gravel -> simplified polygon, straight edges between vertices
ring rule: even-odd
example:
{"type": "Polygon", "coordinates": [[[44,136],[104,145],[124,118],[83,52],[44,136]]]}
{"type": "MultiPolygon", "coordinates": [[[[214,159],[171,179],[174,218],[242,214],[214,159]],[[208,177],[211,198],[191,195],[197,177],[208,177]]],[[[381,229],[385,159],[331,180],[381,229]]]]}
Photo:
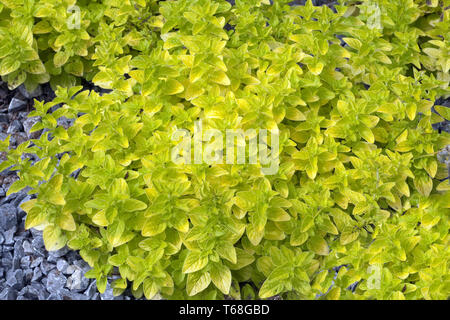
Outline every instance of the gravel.
{"type": "Polygon", "coordinates": [[[22,98],[18,95],[12,99],[9,105],[8,110],[9,113],[12,113],[20,111],[27,108],[27,102],[22,98]]]}
{"type": "MultiPolygon", "coordinates": [[[[26,189],[20,192],[6,196],[6,191],[13,182],[17,180],[16,172],[7,169],[0,173],[0,300],[112,300],[135,299],[130,293],[126,293],[121,297],[114,297],[110,285],[104,294],[100,295],[97,289],[95,279],[87,279],[84,275],[90,268],[88,264],[82,260],[78,253],[65,247],[57,251],[49,252],[45,249],[41,231],[24,229],[25,213],[19,206],[32,198],[26,189]]],[[[28,118],[29,108],[33,104],[32,99],[51,101],[55,95],[48,85],[39,86],[31,95],[22,86],[12,92],[8,90],[6,84],[0,81],[0,139],[4,140],[11,133],[11,142],[14,147],[27,140],[40,138],[42,131],[31,133],[31,128],[39,121],[39,117],[28,118]]],[[[68,128],[72,123],[71,119],[60,118],[58,124],[68,128]]],[[[99,88],[85,83],[85,89],[99,90],[99,88]]],[[[4,160],[0,153],[0,162],[4,160]]],[[[38,160],[31,157],[32,161],[38,160]]]]}
{"type": "MultiPolygon", "coordinates": [[[[121,297],[113,297],[112,289],[108,282],[106,291],[102,294],[97,291],[95,279],[88,279],[83,276],[90,268],[88,264],[82,260],[77,252],[64,248],[55,252],[46,251],[42,237],[42,232],[35,230],[24,230],[25,213],[19,208],[20,204],[31,199],[26,190],[6,196],[6,191],[13,182],[17,180],[17,174],[7,169],[0,173],[0,300],[128,300],[135,299],[128,289],[121,297]]],[[[0,81],[0,139],[3,140],[11,133],[11,142],[14,148],[21,143],[30,139],[38,139],[43,131],[31,133],[31,128],[39,121],[39,117],[28,118],[28,114],[33,104],[33,99],[49,102],[56,96],[48,84],[39,86],[34,92],[28,93],[22,85],[17,89],[12,91],[8,90],[7,85],[0,81]]],[[[436,130],[450,132],[450,122],[446,121],[433,126],[436,130]]],[[[94,90],[102,94],[109,92],[82,80],[85,89],[94,90]]],[[[72,119],[60,118],[57,123],[66,128],[72,124],[72,119]]],[[[438,99],[435,104],[450,107],[450,99],[438,99]]],[[[325,4],[332,7],[337,1],[314,1],[315,5],[325,4]]],[[[305,3],[301,0],[290,3],[296,5],[305,3]]],[[[357,282],[350,289],[355,290],[357,282]]],[[[0,162],[4,160],[0,153],[0,162]]],[[[340,267],[336,267],[336,273],[340,267]]]]}

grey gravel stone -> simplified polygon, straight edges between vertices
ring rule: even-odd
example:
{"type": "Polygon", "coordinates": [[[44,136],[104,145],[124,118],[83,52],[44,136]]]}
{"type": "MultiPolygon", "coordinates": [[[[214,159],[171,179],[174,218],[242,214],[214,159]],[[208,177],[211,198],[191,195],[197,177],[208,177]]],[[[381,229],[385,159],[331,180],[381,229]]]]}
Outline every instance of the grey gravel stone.
{"type": "Polygon", "coordinates": [[[8,108],[8,112],[17,112],[23,110],[27,107],[27,102],[21,99],[14,97],[11,101],[8,108]]]}
{"type": "Polygon", "coordinates": [[[87,289],[89,285],[89,280],[83,276],[83,273],[81,269],[77,269],[67,280],[66,287],[70,290],[77,292],[79,292],[83,291],[87,289]]]}
{"type": "Polygon", "coordinates": [[[62,249],[55,251],[51,251],[49,252],[49,256],[51,256],[57,258],[64,256],[69,251],[67,247],[63,247],[62,249]]]}
{"type": "Polygon", "coordinates": [[[98,292],[96,293],[92,296],[91,300],[100,300],[100,295],[98,292]]]}
{"type": "Polygon", "coordinates": [[[58,259],[58,258],[51,255],[50,254],[47,258],[47,260],[49,263],[56,264],[58,259]]]}
{"type": "Polygon", "coordinates": [[[12,270],[8,271],[6,277],[6,284],[10,287],[14,289],[18,290],[22,288],[24,283],[24,278],[23,271],[20,269],[14,271],[12,270]]]}
{"type": "Polygon", "coordinates": [[[49,275],[50,272],[56,267],[55,265],[44,260],[40,265],[40,268],[43,274],[45,275],[49,275]]]}
{"type": "Polygon", "coordinates": [[[70,291],[66,289],[62,289],[59,291],[59,295],[60,295],[62,300],[89,300],[88,297],[82,294],[75,292],[70,291]]]}
{"type": "Polygon", "coordinates": [[[35,257],[31,263],[30,267],[32,268],[36,268],[37,267],[42,263],[43,259],[42,257],[37,257],[36,259],[35,257]]]}
{"type": "Polygon", "coordinates": [[[69,275],[73,274],[77,269],[78,271],[78,268],[74,265],[70,265],[66,268],[66,272],[65,273],[69,275]]]}
{"type": "Polygon", "coordinates": [[[24,129],[22,123],[18,120],[14,120],[10,125],[7,131],[7,134],[13,134],[19,132],[20,132],[24,129]]]}
{"type": "Polygon", "coordinates": [[[101,300],[115,300],[115,298],[113,294],[113,290],[109,283],[108,282],[105,292],[100,294],[100,296],[101,300]]]}
{"type": "Polygon", "coordinates": [[[2,233],[0,231],[0,245],[2,245],[4,243],[5,239],[2,233]]]}
{"type": "Polygon", "coordinates": [[[32,244],[33,253],[39,256],[45,258],[47,253],[45,249],[44,244],[42,237],[35,237],[33,240],[31,246],[32,244]]]}
{"type": "Polygon", "coordinates": [[[2,246],[2,251],[3,253],[8,253],[8,255],[6,255],[4,254],[3,257],[10,257],[11,260],[12,258],[12,253],[9,251],[13,251],[14,247],[11,245],[6,245],[6,244],[2,246]]]}
{"type": "Polygon", "coordinates": [[[30,256],[25,256],[21,258],[20,263],[22,269],[26,269],[30,267],[31,265],[32,260],[30,256]]]}
{"type": "Polygon", "coordinates": [[[15,240],[14,247],[13,263],[15,267],[16,265],[18,266],[14,268],[19,268],[20,264],[21,266],[21,261],[24,256],[24,251],[22,246],[23,240],[24,239],[20,238],[15,240]]]}
{"type": "Polygon", "coordinates": [[[39,268],[35,268],[33,271],[33,275],[31,281],[31,282],[35,282],[39,281],[42,277],[42,273],[40,269],[39,268]]]}
{"type": "Polygon", "coordinates": [[[11,202],[11,204],[15,206],[18,210],[18,212],[23,212],[23,210],[19,208],[18,209],[19,205],[25,201],[23,200],[27,198],[31,199],[31,197],[27,195],[27,193],[30,189],[31,188],[26,188],[21,191],[15,194],[16,195],[14,199],[11,202]]]}
{"type": "Polygon", "coordinates": [[[57,270],[63,273],[66,273],[66,271],[69,265],[66,260],[62,259],[59,259],[57,262],[56,267],[57,265],[57,270]]]}
{"type": "Polygon", "coordinates": [[[48,275],[46,286],[48,291],[53,293],[54,292],[58,292],[62,289],[63,289],[67,281],[66,277],[63,274],[56,270],[51,270],[48,275]]]}
{"type": "Polygon", "coordinates": [[[32,281],[33,275],[33,270],[31,269],[25,269],[24,274],[24,282],[26,283],[30,283],[32,281]]]}
{"type": "Polygon", "coordinates": [[[46,300],[62,300],[62,296],[58,293],[51,293],[47,298],[46,300]]]}
{"type": "Polygon", "coordinates": [[[26,98],[29,99],[35,98],[39,96],[43,93],[42,89],[40,85],[32,92],[31,93],[27,91],[24,85],[22,85],[18,87],[19,92],[26,98]]]}
{"type": "Polygon", "coordinates": [[[60,126],[67,130],[74,122],[74,119],[69,119],[63,116],[59,118],[58,117],[57,122],[58,126],[60,126]]]}
{"type": "Polygon", "coordinates": [[[17,216],[17,210],[15,206],[11,204],[5,204],[0,207],[0,229],[6,231],[16,227],[17,223],[18,223],[17,216]]]}
{"type": "Polygon", "coordinates": [[[76,260],[75,262],[74,260],[74,265],[83,271],[83,273],[85,273],[91,269],[91,268],[88,263],[82,260],[76,260]]]}
{"type": "Polygon", "coordinates": [[[12,258],[2,257],[2,259],[0,261],[1,265],[6,268],[12,268],[12,258]]]}
{"type": "Polygon", "coordinates": [[[49,295],[45,288],[42,284],[38,283],[32,283],[31,285],[27,286],[28,291],[27,294],[28,298],[35,300],[46,300],[49,295]]]}
{"type": "Polygon", "coordinates": [[[43,248],[44,246],[44,242],[42,237],[40,236],[35,236],[33,240],[32,241],[32,245],[33,249],[38,248],[43,248]]]}
{"type": "Polygon", "coordinates": [[[0,300],[15,300],[17,296],[17,291],[13,289],[9,288],[4,288],[2,292],[0,294],[0,300]]]}
{"type": "Polygon", "coordinates": [[[25,240],[22,245],[23,249],[24,249],[24,253],[29,255],[33,253],[34,252],[30,242],[27,240],[25,240]]]}
{"type": "MultiPolygon", "coordinates": [[[[4,238],[5,238],[4,245],[11,245],[14,243],[14,234],[16,231],[17,226],[15,226],[10,229],[5,231],[3,234],[4,238]]],[[[7,246],[3,246],[5,247],[7,246]]]]}
{"type": "Polygon", "coordinates": [[[31,118],[27,118],[23,123],[24,130],[27,135],[29,139],[38,139],[42,131],[41,130],[30,133],[31,129],[34,125],[40,121],[40,117],[29,117],[31,118]]]}
{"type": "Polygon", "coordinates": [[[0,116],[0,123],[8,123],[9,121],[9,116],[6,114],[1,113],[0,116]]]}
{"type": "Polygon", "coordinates": [[[96,284],[96,280],[93,280],[90,284],[86,291],[83,293],[89,297],[89,298],[94,299],[94,295],[98,293],[97,290],[96,284]]]}

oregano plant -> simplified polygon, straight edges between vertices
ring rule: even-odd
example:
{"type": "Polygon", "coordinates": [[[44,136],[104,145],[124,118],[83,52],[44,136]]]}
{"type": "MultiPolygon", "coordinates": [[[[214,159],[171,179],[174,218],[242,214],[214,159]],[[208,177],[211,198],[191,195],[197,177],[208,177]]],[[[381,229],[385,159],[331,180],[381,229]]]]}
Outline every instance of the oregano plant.
{"type": "Polygon", "coordinates": [[[0,39],[11,37],[20,30],[20,59],[1,39],[0,74],[14,87],[25,81],[29,86],[51,80],[58,86],[55,99],[47,103],[36,101],[32,115],[41,118],[31,131],[44,130],[41,136],[10,149],[8,139],[0,144],[8,159],[0,164],[0,171],[10,167],[18,172],[19,180],[10,187],[8,195],[28,187],[34,198],[21,206],[27,212],[26,227],[42,230],[47,250],[56,250],[65,246],[78,251],[92,268],[85,276],[96,279],[99,292],[105,291],[109,275],[119,275],[112,285],[117,296],[130,286],[136,297],[179,299],[267,298],[278,295],[286,299],[448,299],[450,288],[448,235],[450,198],[447,167],[435,157],[450,141],[449,133],[433,130],[432,125],[450,118],[448,108],[434,105],[436,98],[449,96],[449,1],[376,0],[370,1],[345,1],[332,8],[307,4],[293,7],[288,0],[236,0],[234,6],[223,0],[123,1],[80,1],[24,0],[26,5],[0,0],[0,39]],[[71,5],[81,8],[81,27],[76,31],[67,31],[58,12],[71,5]],[[87,78],[111,93],[101,94],[59,80],[70,75],[87,78]],[[228,162],[219,157],[230,154],[221,138],[231,131],[244,133],[228,162]],[[267,175],[261,169],[276,160],[277,171],[267,175]],[[267,135],[250,147],[262,130],[276,131],[278,135],[267,135]],[[74,120],[69,129],[57,124],[60,117],[74,120]],[[248,159],[266,149],[267,161],[261,156],[252,164],[248,159]],[[216,132],[215,139],[197,132],[200,121],[203,131],[216,132]],[[174,150],[184,156],[185,161],[173,161],[174,150]],[[215,161],[205,161],[204,154],[216,154],[215,161]],[[40,159],[33,163],[25,154],[34,154],[40,159]],[[244,161],[235,160],[241,146],[244,161]],[[173,138],[180,129],[186,134],[173,138]],[[14,18],[5,23],[4,15],[14,18]],[[23,29],[9,28],[16,23],[23,29]]]}

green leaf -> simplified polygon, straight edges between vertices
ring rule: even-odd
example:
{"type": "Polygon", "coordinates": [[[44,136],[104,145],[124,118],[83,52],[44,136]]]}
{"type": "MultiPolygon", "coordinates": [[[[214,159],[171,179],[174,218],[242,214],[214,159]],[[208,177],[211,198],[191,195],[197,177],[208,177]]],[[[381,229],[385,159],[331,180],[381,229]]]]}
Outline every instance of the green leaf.
{"type": "Polygon", "coordinates": [[[164,93],[168,95],[175,95],[183,92],[184,91],[184,87],[181,83],[176,80],[172,79],[170,79],[165,83],[164,93]]]}
{"type": "Polygon", "coordinates": [[[211,265],[210,273],[213,284],[224,294],[229,294],[231,285],[231,282],[232,278],[230,269],[224,265],[216,263],[215,263],[211,265]]]}
{"type": "Polygon", "coordinates": [[[144,280],[143,285],[143,291],[146,298],[146,299],[150,300],[158,293],[159,289],[156,283],[156,282],[151,279],[148,278],[144,280]]]}
{"type": "Polygon", "coordinates": [[[209,260],[207,256],[206,256],[201,252],[193,251],[189,251],[189,252],[184,262],[182,270],[183,273],[193,273],[197,271],[201,270],[207,265],[209,260]]]}
{"type": "Polygon", "coordinates": [[[280,293],[283,289],[283,285],[278,281],[272,281],[274,280],[267,279],[263,284],[259,291],[259,294],[260,298],[264,299],[272,297],[280,293]]]}
{"type": "Polygon", "coordinates": [[[434,107],[439,114],[444,118],[447,120],[450,120],[450,108],[448,107],[438,105],[434,106],[434,107]]]}
{"type": "Polygon", "coordinates": [[[166,228],[166,223],[161,221],[162,220],[158,217],[152,217],[148,219],[145,221],[142,231],[142,236],[147,237],[154,236],[159,234],[163,232],[166,228]]]}
{"type": "Polygon", "coordinates": [[[344,37],[343,40],[344,41],[351,47],[358,50],[361,49],[362,46],[362,42],[360,40],[353,38],[344,37]]]}
{"type": "Polygon", "coordinates": [[[313,236],[308,242],[308,244],[311,250],[317,254],[319,255],[323,255],[325,256],[329,254],[329,248],[327,243],[322,237],[318,236],[313,236]]]}
{"type": "Polygon", "coordinates": [[[54,56],[53,60],[55,67],[59,67],[63,66],[67,62],[69,58],[69,54],[65,51],[58,51],[54,56]]]}
{"type": "Polygon", "coordinates": [[[14,72],[14,71],[18,70],[21,65],[20,61],[17,60],[17,57],[9,56],[5,58],[0,62],[0,76],[4,76],[14,72]]]}
{"type": "Polygon", "coordinates": [[[64,235],[62,234],[61,229],[55,226],[51,225],[49,225],[44,229],[43,234],[43,238],[45,245],[45,246],[48,251],[52,251],[61,249],[66,243],[66,239],[64,235]]]}
{"type": "Polygon", "coordinates": [[[211,277],[209,272],[199,271],[200,272],[190,273],[187,277],[186,290],[189,296],[193,296],[203,291],[208,287],[211,282],[211,277]]]}
{"type": "Polygon", "coordinates": [[[75,231],[76,229],[76,224],[74,219],[71,213],[65,213],[63,212],[59,218],[59,227],[64,230],[69,231],[75,231]]]}
{"type": "Polygon", "coordinates": [[[123,200],[123,209],[128,212],[140,211],[143,210],[147,208],[147,204],[144,203],[144,202],[134,199],[125,199],[127,200],[123,200]]]}
{"type": "Polygon", "coordinates": [[[220,255],[219,256],[229,261],[234,264],[237,262],[237,256],[235,247],[230,243],[228,242],[223,242],[215,248],[216,252],[220,255]]]}
{"type": "Polygon", "coordinates": [[[229,86],[231,83],[231,82],[226,73],[220,70],[219,70],[212,72],[210,75],[210,79],[211,81],[225,86],[229,86]]]}

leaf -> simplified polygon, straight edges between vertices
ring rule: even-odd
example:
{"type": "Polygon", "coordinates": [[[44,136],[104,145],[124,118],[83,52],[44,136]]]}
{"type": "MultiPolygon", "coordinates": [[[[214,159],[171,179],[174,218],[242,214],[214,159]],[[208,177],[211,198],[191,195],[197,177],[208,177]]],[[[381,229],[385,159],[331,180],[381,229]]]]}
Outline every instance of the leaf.
{"type": "Polygon", "coordinates": [[[208,287],[211,282],[211,277],[209,272],[204,272],[198,271],[200,272],[190,273],[187,277],[186,290],[189,296],[193,296],[203,291],[208,287]]]}
{"type": "Polygon", "coordinates": [[[48,251],[52,251],[61,249],[65,245],[66,241],[65,238],[61,232],[61,229],[55,226],[51,225],[45,228],[43,232],[43,238],[45,245],[45,246],[48,251]]]}
{"type": "Polygon", "coordinates": [[[340,237],[340,243],[343,245],[345,245],[352,242],[358,238],[359,234],[359,232],[344,232],[346,233],[342,233],[340,237]]]}
{"type": "Polygon", "coordinates": [[[26,185],[23,180],[18,180],[11,184],[11,185],[8,190],[6,194],[8,196],[10,195],[18,192],[26,187],[26,185]]]}
{"type": "Polygon", "coordinates": [[[140,211],[145,209],[147,208],[147,204],[141,201],[134,199],[127,199],[123,200],[123,209],[128,212],[140,211]]]}
{"type": "Polygon", "coordinates": [[[297,121],[302,121],[306,120],[306,118],[304,114],[296,108],[292,107],[288,107],[286,110],[286,114],[285,116],[288,120],[297,121]]]}
{"type": "Polygon", "coordinates": [[[351,47],[358,50],[361,49],[362,46],[362,42],[360,40],[353,38],[344,37],[343,40],[344,41],[351,47]]]}
{"type": "Polygon", "coordinates": [[[148,278],[144,280],[143,285],[143,291],[145,296],[147,300],[150,300],[158,293],[159,289],[156,283],[151,279],[148,278]]]}
{"type": "Polygon", "coordinates": [[[217,263],[215,263],[211,265],[210,273],[213,284],[224,294],[229,294],[231,285],[231,282],[232,278],[230,269],[224,265],[217,263]]]}
{"type": "Polygon", "coordinates": [[[5,58],[0,62],[0,76],[4,76],[9,74],[17,70],[18,70],[21,65],[20,61],[17,60],[17,57],[9,56],[5,58]]]}
{"type": "Polygon", "coordinates": [[[370,128],[363,124],[360,124],[358,127],[361,137],[369,143],[373,143],[375,142],[375,138],[373,133],[370,128]]]}
{"type": "MultiPolygon", "coordinates": [[[[29,230],[28,229],[40,226],[46,223],[46,217],[45,212],[43,212],[41,208],[37,207],[34,207],[29,209],[29,211],[26,211],[27,213],[25,224],[25,229],[29,230]]],[[[33,201],[32,199],[28,202],[33,201]]]]}
{"type": "Polygon", "coordinates": [[[256,246],[260,243],[264,235],[264,229],[261,230],[256,228],[252,225],[248,225],[246,229],[246,233],[248,238],[253,245],[256,246]]]}
{"type": "Polygon", "coordinates": [[[295,229],[293,233],[291,234],[290,241],[291,246],[299,246],[306,242],[309,236],[308,237],[308,233],[304,232],[301,232],[299,228],[295,229]]]}
{"type": "Polygon", "coordinates": [[[66,203],[66,202],[63,195],[61,193],[57,192],[49,194],[47,200],[51,203],[55,205],[65,205],[66,203]]]}
{"type": "Polygon", "coordinates": [[[148,219],[145,221],[142,231],[142,236],[147,237],[154,236],[159,234],[163,232],[166,228],[166,223],[162,222],[158,217],[152,217],[148,219]]]}
{"type": "Polygon", "coordinates": [[[69,58],[69,54],[65,51],[58,51],[54,56],[53,60],[55,67],[60,67],[64,65],[68,60],[69,58]]]}
{"type": "Polygon", "coordinates": [[[276,221],[289,221],[291,218],[291,216],[284,210],[280,208],[276,208],[272,207],[268,209],[267,213],[267,217],[269,220],[276,221]]]}
{"type": "Polygon", "coordinates": [[[205,91],[205,89],[199,84],[195,83],[191,83],[187,88],[187,89],[185,92],[185,99],[188,101],[190,101],[202,95],[205,91]]]}
{"type": "Polygon", "coordinates": [[[321,237],[319,236],[315,236],[311,238],[308,243],[309,246],[312,251],[319,255],[323,255],[325,256],[329,254],[329,250],[327,242],[321,237]]]}
{"type": "Polygon", "coordinates": [[[239,248],[235,248],[236,252],[236,263],[234,264],[227,263],[227,264],[231,270],[239,270],[251,264],[255,261],[255,257],[250,253],[245,250],[239,248]]]}
{"type": "Polygon", "coordinates": [[[170,79],[166,81],[166,82],[164,90],[164,93],[168,95],[175,95],[180,93],[184,91],[184,87],[181,83],[176,80],[172,79],[170,79]]]}
{"type": "Polygon", "coordinates": [[[100,210],[92,217],[92,221],[99,226],[104,226],[104,227],[108,225],[109,223],[107,218],[106,217],[106,210],[100,210]]]}
{"type": "Polygon", "coordinates": [[[341,294],[341,289],[339,287],[335,287],[331,289],[326,296],[327,300],[339,300],[339,298],[341,294]]]}
{"type": "Polygon", "coordinates": [[[415,188],[424,196],[429,196],[432,190],[433,186],[433,182],[431,178],[426,175],[420,175],[422,176],[418,176],[413,180],[415,188]]]}
{"type": "Polygon", "coordinates": [[[71,213],[62,213],[60,217],[59,218],[59,227],[64,230],[71,231],[75,231],[76,229],[76,224],[74,219],[71,213]]]}
{"type": "MultiPolygon", "coordinates": [[[[308,68],[312,74],[317,75],[321,74],[322,71],[324,67],[324,64],[322,62],[318,62],[313,64],[308,64],[308,68]]],[[[308,101],[307,99],[306,101],[308,101]]]]}
{"type": "Polygon", "coordinates": [[[444,118],[447,120],[450,120],[450,108],[448,107],[438,105],[434,106],[434,107],[439,114],[444,118]]]}
{"type": "Polygon", "coordinates": [[[193,273],[197,271],[201,270],[207,265],[209,260],[207,256],[206,256],[201,252],[193,251],[189,251],[189,252],[184,262],[182,270],[183,273],[193,273]]]}
{"type": "Polygon", "coordinates": [[[280,293],[283,289],[283,285],[278,281],[273,281],[268,278],[263,284],[259,291],[259,295],[261,299],[264,299],[272,297],[280,293]]]}
{"type": "Polygon", "coordinates": [[[107,227],[107,239],[109,243],[110,243],[112,247],[115,247],[121,244],[122,244],[121,239],[122,236],[125,230],[125,225],[123,221],[120,220],[116,221],[107,227]]]}
{"type": "Polygon", "coordinates": [[[235,247],[230,243],[228,242],[223,242],[215,248],[216,252],[218,253],[220,257],[225,259],[229,261],[234,264],[237,262],[237,256],[235,247]]]}
{"type": "Polygon", "coordinates": [[[224,71],[219,70],[212,72],[210,75],[210,80],[213,82],[226,86],[230,85],[231,83],[230,79],[228,77],[224,71]]]}

